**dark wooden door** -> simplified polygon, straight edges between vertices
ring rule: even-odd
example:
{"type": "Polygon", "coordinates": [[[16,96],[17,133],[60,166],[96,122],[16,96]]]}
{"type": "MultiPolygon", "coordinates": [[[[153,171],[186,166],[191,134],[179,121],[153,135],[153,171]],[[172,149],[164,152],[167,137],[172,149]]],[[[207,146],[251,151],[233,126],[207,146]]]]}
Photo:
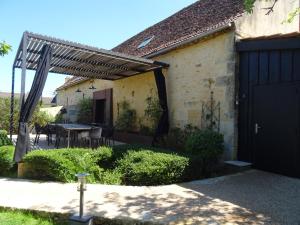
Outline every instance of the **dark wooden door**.
{"type": "Polygon", "coordinates": [[[300,158],[299,143],[300,139],[299,134],[299,118],[300,114],[299,107],[299,90],[300,86],[297,84],[277,84],[273,85],[261,85],[253,87],[253,127],[252,131],[254,155],[253,156],[253,160],[255,167],[261,169],[290,176],[300,177],[300,158]]]}
{"type": "Polygon", "coordinates": [[[300,148],[299,143],[300,139],[299,128],[300,115],[299,104],[300,70],[300,38],[286,38],[284,39],[262,40],[245,41],[237,43],[236,49],[239,53],[239,59],[240,63],[239,68],[238,82],[239,86],[238,107],[238,159],[244,161],[253,162],[255,167],[261,169],[295,177],[300,177],[300,148]]]}

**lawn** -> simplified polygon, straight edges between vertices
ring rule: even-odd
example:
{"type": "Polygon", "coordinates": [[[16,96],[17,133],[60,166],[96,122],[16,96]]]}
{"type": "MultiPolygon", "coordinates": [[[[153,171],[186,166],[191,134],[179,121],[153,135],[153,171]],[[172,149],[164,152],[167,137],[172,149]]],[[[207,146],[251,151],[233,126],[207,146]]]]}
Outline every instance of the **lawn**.
{"type": "Polygon", "coordinates": [[[49,218],[37,216],[32,214],[28,212],[24,212],[17,210],[11,210],[1,209],[0,212],[0,224],[3,225],[54,225],[63,224],[60,222],[58,223],[53,221],[49,216],[49,218]]]}

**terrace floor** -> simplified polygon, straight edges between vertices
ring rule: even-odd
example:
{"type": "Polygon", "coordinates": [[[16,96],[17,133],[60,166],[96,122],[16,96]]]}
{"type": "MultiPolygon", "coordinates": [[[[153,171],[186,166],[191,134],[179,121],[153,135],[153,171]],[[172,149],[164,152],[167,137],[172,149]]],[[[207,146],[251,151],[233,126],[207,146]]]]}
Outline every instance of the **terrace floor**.
{"type": "MultiPolygon", "coordinates": [[[[35,144],[34,142],[36,135],[34,134],[30,134],[30,140],[31,148],[32,150],[49,149],[55,149],[54,142],[55,144],[55,138],[54,136],[53,144],[48,145],[47,139],[46,135],[40,135],[40,139],[38,144],[35,144]]],[[[17,140],[17,135],[13,135],[12,138],[14,146],[15,145],[17,140]]],[[[60,148],[65,148],[67,147],[67,143],[66,142],[64,143],[62,142],[59,147],[60,148]]],[[[121,142],[115,141],[115,145],[119,145],[126,144],[121,142]]]]}
{"type": "MultiPolygon", "coordinates": [[[[274,225],[279,224],[300,224],[300,180],[256,170],[251,170],[238,174],[187,183],[152,187],[141,187],[89,184],[85,197],[86,213],[102,218],[117,219],[132,219],[142,221],[150,221],[169,225],[178,224],[223,224],[270,224],[274,225]]],[[[76,190],[76,184],[66,184],[50,182],[34,182],[26,180],[0,178],[0,206],[63,213],[75,213],[78,209],[79,194],[76,190]]]]}

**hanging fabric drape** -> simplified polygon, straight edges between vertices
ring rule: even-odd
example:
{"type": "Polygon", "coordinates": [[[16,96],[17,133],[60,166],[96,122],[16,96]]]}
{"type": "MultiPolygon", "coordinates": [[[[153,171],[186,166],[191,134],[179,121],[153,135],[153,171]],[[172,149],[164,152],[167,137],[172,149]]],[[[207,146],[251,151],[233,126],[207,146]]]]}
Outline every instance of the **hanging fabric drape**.
{"type": "Polygon", "coordinates": [[[50,45],[45,44],[42,49],[39,61],[37,67],[34,79],[32,84],[31,89],[26,100],[22,105],[20,113],[19,125],[18,136],[17,142],[15,150],[14,159],[15,162],[20,162],[25,154],[30,150],[30,143],[28,123],[31,118],[34,111],[42,95],[45,84],[50,66],[50,63],[52,55],[52,49],[50,45]]]}
{"type": "Polygon", "coordinates": [[[168,134],[169,128],[169,120],[168,111],[167,98],[167,94],[166,87],[165,78],[162,72],[162,70],[163,69],[159,68],[155,70],[154,69],[154,74],[157,88],[159,100],[160,107],[161,105],[162,113],[159,122],[157,126],[153,140],[153,145],[156,141],[157,143],[157,138],[163,137],[164,135],[168,134]]]}

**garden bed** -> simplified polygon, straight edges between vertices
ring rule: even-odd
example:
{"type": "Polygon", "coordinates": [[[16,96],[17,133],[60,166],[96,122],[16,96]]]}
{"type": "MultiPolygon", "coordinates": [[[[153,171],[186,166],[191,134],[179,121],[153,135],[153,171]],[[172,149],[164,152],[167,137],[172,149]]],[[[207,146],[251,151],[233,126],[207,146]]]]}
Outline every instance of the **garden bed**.
{"type": "Polygon", "coordinates": [[[139,133],[130,132],[120,131],[116,131],[115,130],[114,135],[115,140],[126,143],[131,144],[136,144],[151,145],[152,143],[153,137],[145,135],[143,135],[139,133]]]}
{"type": "MultiPolygon", "coordinates": [[[[76,182],[75,173],[88,172],[90,175],[87,180],[91,183],[113,184],[130,185],[159,185],[183,182],[202,178],[210,176],[215,171],[211,170],[208,174],[200,157],[174,153],[168,150],[150,147],[135,145],[123,145],[112,148],[102,147],[95,150],[87,149],[71,149],[39,150],[33,151],[26,155],[22,163],[22,171],[23,177],[29,179],[53,181],[66,182],[76,182]]],[[[8,168],[2,170],[12,172],[17,169],[12,163],[12,153],[13,147],[9,146],[1,146],[1,152],[8,152],[4,160],[8,168]]]]}
{"type": "MultiPolygon", "coordinates": [[[[26,178],[40,180],[66,182],[75,182],[76,178],[75,174],[85,172],[89,173],[88,182],[93,183],[124,185],[160,185],[184,182],[199,179],[215,176],[221,174],[219,159],[223,152],[223,136],[213,131],[205,130],[195,132],[186,140],[186,148],[184,151],[176,152],[170,150],[143,145],[119,145],[112,148],[103,146],[97,149],[86,149],[80,148],[64,149],[42,150],[36,150],[29,153],[24,157],[22,162],[19,166],[19,174],[26,178]]],[[[16,173],[17,168],[13,161],[14,146],[2,146],[0,149],[0,176],[9,176],[16,173]]]]}

